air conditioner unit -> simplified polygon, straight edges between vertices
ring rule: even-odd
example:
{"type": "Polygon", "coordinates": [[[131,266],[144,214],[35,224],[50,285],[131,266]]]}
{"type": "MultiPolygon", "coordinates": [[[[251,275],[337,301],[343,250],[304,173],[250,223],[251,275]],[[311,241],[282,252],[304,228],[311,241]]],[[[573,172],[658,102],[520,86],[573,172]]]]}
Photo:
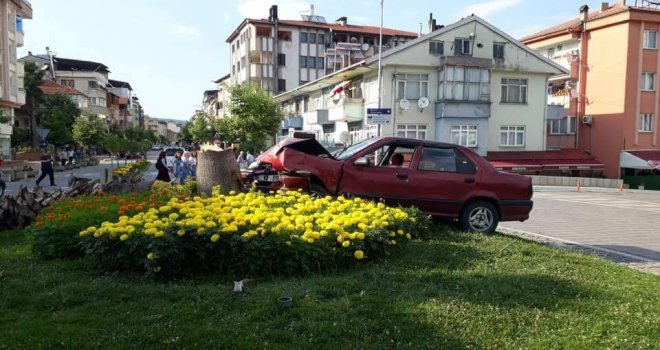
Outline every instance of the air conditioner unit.
{"type": "Polygon", "coordinates": [[[591,125],[593,123],[593,119],[591,115],[586,115],[582,117],[582,123],[587,125],[591,125]]]}

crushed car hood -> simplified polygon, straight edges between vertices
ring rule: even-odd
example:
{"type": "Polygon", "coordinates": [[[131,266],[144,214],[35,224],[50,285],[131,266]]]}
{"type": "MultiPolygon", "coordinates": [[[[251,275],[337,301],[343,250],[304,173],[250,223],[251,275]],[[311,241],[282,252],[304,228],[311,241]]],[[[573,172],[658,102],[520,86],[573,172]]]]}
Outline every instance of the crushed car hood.
{"type": "Polygon", "coordinates": [[[319,143],[314,139],[287,138],[281,141],[267,150],[256,159],[260,163],[269,163],[276,169],[281,169],[282,165],[277,156],[285,149],[292,149],[313,156],[326,155],[327,158],[334,159],[334,157],[319,143]]]}

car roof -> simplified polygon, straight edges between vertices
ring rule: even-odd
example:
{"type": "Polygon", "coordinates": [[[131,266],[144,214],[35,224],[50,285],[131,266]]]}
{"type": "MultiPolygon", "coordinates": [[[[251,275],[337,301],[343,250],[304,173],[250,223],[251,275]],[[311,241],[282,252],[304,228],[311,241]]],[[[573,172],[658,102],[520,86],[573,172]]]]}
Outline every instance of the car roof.
{"type": "Polygon", "coordinates": [[[460,146],[455,144],[442,142],[433,141],[408,138],[389,136],[380,136],[382,137],[377,137],[377,139],[389,141],[397,141],[409,143],[420,144],[427,146],[443,147],[452,148],[463,148],[460,146]]]}

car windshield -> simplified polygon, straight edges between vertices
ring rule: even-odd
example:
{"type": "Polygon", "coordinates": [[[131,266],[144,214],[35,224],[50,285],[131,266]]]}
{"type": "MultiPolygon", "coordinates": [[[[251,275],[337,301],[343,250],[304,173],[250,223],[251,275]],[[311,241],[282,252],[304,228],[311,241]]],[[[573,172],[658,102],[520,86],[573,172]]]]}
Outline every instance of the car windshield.
{"type": "Polygon", "coordinates": [[[339,160],[346,160],[348,159],[357,153],[368,147],[374,143],[379,140],[376,138],[372,138],[365,140],[353,145],[352,145],[341,152],[335,157],[339,160]]]}

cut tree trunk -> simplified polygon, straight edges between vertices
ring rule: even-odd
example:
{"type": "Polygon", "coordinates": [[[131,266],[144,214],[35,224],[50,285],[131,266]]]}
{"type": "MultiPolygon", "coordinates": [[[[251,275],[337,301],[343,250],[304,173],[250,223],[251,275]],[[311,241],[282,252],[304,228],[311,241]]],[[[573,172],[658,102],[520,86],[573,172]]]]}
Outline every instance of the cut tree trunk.
{"type": "Polygon", "coordinates": [[[210,195],[214,186],[220,186],[221,193],[227,194],[231,191],[241,192],[242,185],[240,169],[233,150],[228,149],[223,151],[206,150],[199,152],[198,156],[197,175],[197,187],[198,193],[210,195]]]}

